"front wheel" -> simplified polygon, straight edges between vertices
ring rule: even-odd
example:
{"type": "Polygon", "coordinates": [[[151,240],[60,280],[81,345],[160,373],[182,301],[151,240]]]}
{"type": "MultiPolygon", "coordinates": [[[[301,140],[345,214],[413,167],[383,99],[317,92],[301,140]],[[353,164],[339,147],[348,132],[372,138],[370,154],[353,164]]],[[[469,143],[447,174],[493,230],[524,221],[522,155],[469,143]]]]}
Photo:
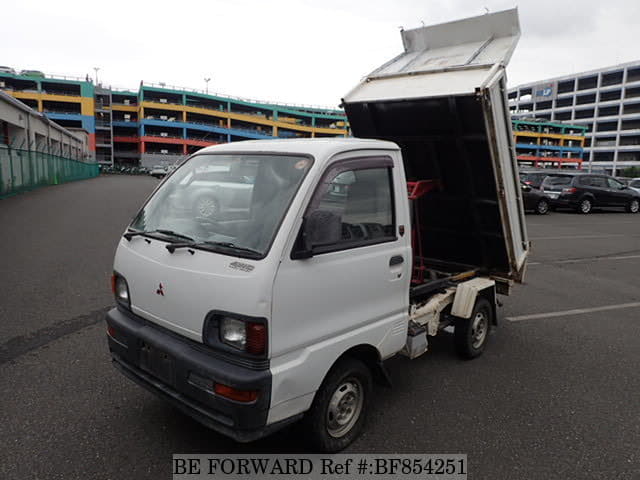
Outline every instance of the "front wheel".
{"type": "Polygon", "coordinates": [[[493,318],[493,311],[489,302],[485,297],[478,297],[471,316],[469,319],[460,318],[456,319],[454,333],[454,341],[457,353],[461,357],[467,359],[472,359],[477,357],[482,354],[486,346],[493,318]]]}
{"type": "Polygon", "coordinates": [[[309,438],[315,448],[322,452],[335,452],[343,450],[358,437],[364,426],[369,399],[372,386],[372,377],[369,368],[359,360],[351,358],[345,358],[337,363],[330,371],[316,394],[311,408],[307,413],[305,420],[309,438]]]}
{"type": "Polygon", "coordinates": [[[640,200],[636,199],[632,199],[627,205],[625,210],[629,213],[637,213],[640,209],[640,200]]]}
{"type": "Polygon", "coordinates": [[[540,199],[536,207],[536,213],[540,215],[546,215],[548,212],[550,207],[549,202],[545,199],[540,199]]]}

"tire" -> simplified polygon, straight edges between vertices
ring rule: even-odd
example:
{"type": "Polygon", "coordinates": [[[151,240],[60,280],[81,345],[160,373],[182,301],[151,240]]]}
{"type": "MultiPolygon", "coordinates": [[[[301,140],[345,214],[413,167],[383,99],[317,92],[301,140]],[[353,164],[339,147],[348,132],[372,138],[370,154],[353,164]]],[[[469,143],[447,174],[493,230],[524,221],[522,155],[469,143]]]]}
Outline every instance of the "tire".
{"type": "Polygon", "coordinates": [[[545,199],[542,199],[537,203],[535,211],[537,215],[545,215],[549,212],[550,206],[549,202],[545,199]]]}
{"type": "Polygon", "coordinates": [[[629,213],[638,213],[639,210],[640,212],[640,202],[637,198],[633,198],[626,206],[626,211],[629,213]]]}
{"type": "Polygon", "coordinates": [[[368,367],[357,359],[346,357],[332,367],[315,396],[313,403],[304,420],[305,432],[314,449],[321,452],[337,452],[343,450],[358,437],[364,426],[372,385],[372,376],[368,367]]]}
{"type": "Polygon", "coordinates": [[[472,359],[481,355],[486,347],[493,318],[492,308],[488,300],[483,297],[478,297],[471,316],[469,319],[457,318],[455,322],[454,337],[454,342],[456,351],[461,358],[468,359],[472,359]]]}
{"type": "Polygon", "coordinates": [[[585,214],[589,214],[593,208],[593,204],[590,198],[582,198],[579,203],[577,207],[577,212],[580,213],[585,214]]]}
{"type": "Polygon", "coordinates": [[[211,219],[215,217],[219,212],[219,204],[216,198],[212,196],[208,195],[202,195],[197,197],[194,203],[193,207],[195,216],[199,218],[211,219]]]}

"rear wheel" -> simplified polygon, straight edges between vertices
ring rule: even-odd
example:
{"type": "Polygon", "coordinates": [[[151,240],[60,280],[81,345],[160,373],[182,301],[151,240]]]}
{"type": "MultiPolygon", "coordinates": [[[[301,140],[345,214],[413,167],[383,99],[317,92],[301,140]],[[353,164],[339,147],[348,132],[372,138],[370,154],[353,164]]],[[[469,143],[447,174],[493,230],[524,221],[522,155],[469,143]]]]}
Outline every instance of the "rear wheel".
{"type": "Polygon", "coordinates": [[[536,207],[536,213],[540,215],[544,215],[547,214],[550,208],[549,202],[545,199],[540,199],[536,207]]]}
{"type": "Polygon", "coordinates": [[[372,378],[371,373],[367,366],[359,360],[347,357],[339,361],[330,371],[316,394],[311,408],[307,413],[305,420],[309,438],[315,448],[322,452],[336,452],[345,448],[357,438],[364,426],[369,399],[372,386],[372,378]]]}
{"type": "Polygon", "coordinates": [[[580,213],[585,214],[589,214],[591,211],[593,206],[592,201],[588,198],[583,198],[578,205],[577,210],[580,213]]]}
{"type": "Polygon", "coordinates": [[[472,359],[477,357],[482,354],[486,346],[493,318],[493,311],[489,302],[485,297],[478,297],[471,316],[469,319],[458,318],[455,323],[454,336],[454,342],[458,355],[466,359],[472,359]]]}
{"type": "Polygon", "coordinates": [[[626,211],[630,213],[638,213],[639,210],[640,212],[640,201],[637,199],[633,199],[627,204],[626,209],[626,211]]]}

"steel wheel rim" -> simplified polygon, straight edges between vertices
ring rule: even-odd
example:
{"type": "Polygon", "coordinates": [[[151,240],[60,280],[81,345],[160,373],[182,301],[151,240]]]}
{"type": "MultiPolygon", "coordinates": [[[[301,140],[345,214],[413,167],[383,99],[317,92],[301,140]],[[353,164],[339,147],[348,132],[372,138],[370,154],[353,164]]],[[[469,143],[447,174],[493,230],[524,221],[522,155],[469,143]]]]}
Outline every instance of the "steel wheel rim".
{"type": "Polygon", "coordinates": [[[488,321],[487,317],[485,313],[479,310],[476,314],[473,320],[471,328],[471,332],[472,348],[477,349],[482,346],[486,338],[488,330],[488,321]]]}
{"type": "Polygon", "coordinates": [[[591,202],[588,200],[583,200],[581,203],[581,211],[584,213],[588,213],[591,209],[591,202]]]}
{"type": "Polygon", "coordinates": [[[544,201],[540,201],[538,205],[538,212],[541,214],[547,213],[547,212],[549,208],[548,202],[544,201]]]}
{"type": "Polygon", "coordinates": [[[206,218],[211,216],[217,212],[217,206],[216,201],[210,198],[203,198],[198,201],[197,210],[199,215],[206,218]]]}
{"type": "Polygon", "coordinates": [[[330,436],[337,438],[341,438],[351,430],[358,420],[361,414],[364,400],[362,383],[356,378],[350,377],[342,382],[334,392],[328,405],[326,418],[327,422],[327,430],[330,436]]]}

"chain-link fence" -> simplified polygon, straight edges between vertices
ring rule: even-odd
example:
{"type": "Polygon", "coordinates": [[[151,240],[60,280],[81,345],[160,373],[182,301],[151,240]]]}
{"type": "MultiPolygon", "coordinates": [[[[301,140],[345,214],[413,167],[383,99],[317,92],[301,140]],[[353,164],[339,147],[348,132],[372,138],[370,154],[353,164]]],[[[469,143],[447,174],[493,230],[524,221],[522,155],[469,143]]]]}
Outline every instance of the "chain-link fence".
{"type": "Polygon", "coordinates": [[[99,173],[98,163],[87,163],[72,159],[40,152],[18,149],[0,145],[0,198],[24,191],[47,185],[53,185],[66,182],[96,177],[99,173]]]}

